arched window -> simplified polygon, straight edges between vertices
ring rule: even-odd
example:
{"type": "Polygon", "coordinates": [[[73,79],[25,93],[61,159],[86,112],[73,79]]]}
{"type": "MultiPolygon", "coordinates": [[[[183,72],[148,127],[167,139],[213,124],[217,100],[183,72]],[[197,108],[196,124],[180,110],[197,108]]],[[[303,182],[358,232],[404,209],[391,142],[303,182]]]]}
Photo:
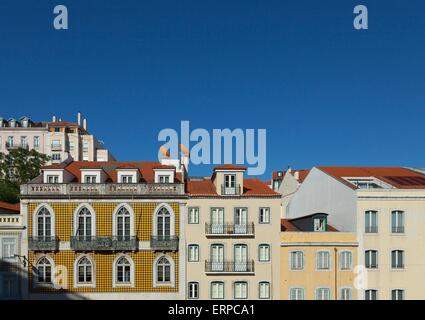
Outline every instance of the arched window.
{"type": "Polygon", "coordinates": [[[165,257],[161,257],[157,262],[156,269],[157,267],[157,282],[158,284],[169,283],[171,282],[171,264],[167,258],[165,257]]]}
{"type": "Polygon", "coordinates": [[[52,217],[50,211],[44,206],[40,208],[40,209],[37,213],[37,236],[41,238],[50,238],[52,235],[52,217]]]}
{"type": "Polygon", "coordinates": [[[43,257],[37,261],[37,282],[41,284],[51,284],[52,282],[52,265],[50,261],[45,257],[43,257]]]}
{"type": "Polygon", "coordinates": [[[118,259],[116,263],[116,279],[115,279],[117,284],[131,284],[132,280],[131,273],[131,264],[129,260],[127,258],[123,256],[118,259]]]}
{"type": "Polygon", "coordinates": [[[116,234],[118,238],[118,240],[129,240],[131,233],[131,215],[127,208],[123,206],[123,207],[120,208],[116,214],[116,234]]]}
{"type": "Polygon", "coordinates": [[[78,221],[77,230],[77,236],[80,238],[90,238],[92,235],[92,215],[88,208],[84,207],[78,212],[77,217],[78,221]]]}
{"type": "Polygon", "coordinates": [[[171,234],[171,215],[169,211],[164,207],[157,212],[156,218],[157,234],[157,235],[159,239],[169,239],[171,234]]]}
{"type": "Polygon", "coordinates": [[[77,282],[79,284],[91,284],[93,281],[93,266],[91,262],[88,258],[84,256],[84,257],[80,258],[77,263],[77,271],[78,275],[77,282]]]}

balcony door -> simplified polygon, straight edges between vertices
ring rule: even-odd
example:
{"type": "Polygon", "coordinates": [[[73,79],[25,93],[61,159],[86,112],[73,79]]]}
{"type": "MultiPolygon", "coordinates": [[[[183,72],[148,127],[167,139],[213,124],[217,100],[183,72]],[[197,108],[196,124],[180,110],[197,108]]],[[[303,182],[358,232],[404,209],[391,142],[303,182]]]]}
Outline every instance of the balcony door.
{"type": "Polygon", "coordinates": [[[52,232],[52,221],[50,212],[44,207],[42,207],[37,214],[37,235],[40,239],[49,240],[52,235],[51,230],[52,232]]]}
{"type": "Polygon", "coordinates": [[[169,212],[166,208],[161,208],[159,212],[157,214],[157,235],[160,241],[161,240],[170,240],[171,232],[171,216],[169,212]]]}
{"type": "Polygon", "coordinates": [[[84,207],[79,211],[78,216],[78,224],[77,235],[80,240],[90,240],[92,235],[92,219],[91,212],[86,208],[84,207]]]}
{"type": "Polygon", "coordinates": [[[120,208],[116,216],[117,222],[117,237],[119,241],[126,241],[130,240],[131,232],[131,215],[129,211],[124,207],[120,208]]]}
{"type": "Polygon", "coordinates": [[[237,234],[246,234],[247,232],[247,209],[245,208],[237,208],[235,209],[234,218],[234,233],[237,234]]]}
{"type": "Polygon", "coordinates": [[[224,234],[224,209],[222,208],[213,208],[211,212],[211,233],[214,234],[224,234]]]}
{"type": "Polygon", "coordinates": [[[210,251],[211,259],[211,270],[214,271],[224,271],[224,246],[220,244],[215,244],[211,245],[211,253],[210,251]]]}
{"type": "Polygon", "coordinates": [[[232,174],[228,174],[224,176],[224,188],[225,186],[224,194],[231,195],[237,194],[236,193],[236,175],[232,174]]]}
{"type": "Polygon", "coordinates": [[[234,246],[234,255],[235,271],[238,272],[242,272],[247,271],[248,253],[248,249],[247,245],[243,244],[238,244],[234,246]]]}

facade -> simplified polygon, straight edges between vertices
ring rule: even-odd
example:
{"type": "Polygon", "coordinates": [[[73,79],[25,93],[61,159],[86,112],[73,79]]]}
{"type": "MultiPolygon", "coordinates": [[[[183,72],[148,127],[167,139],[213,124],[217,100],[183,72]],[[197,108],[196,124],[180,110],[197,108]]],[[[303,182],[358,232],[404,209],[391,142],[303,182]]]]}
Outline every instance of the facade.
{"type": "Polygon", "coordinates": [[[51,157],[49,164],[55,164],[67,161],[113,161],[114,158],[110,152],[104,148],[101,142],[88,132],[87,127],[87,119],[82,120],[79,112],[77,123],[65,122],[59,119],[54,116],[51,122],[33,122],[29,117],[23,117],[19,120],[13,119],[6,120],[0,117],[0,152],[7,154],[10,150],[18,148],[33,149],[51,157]]]}
{"type": "Polygon", "coordinates": [[[287,218],[291,219],[319,212],[329,213],[329,223],[342,232],[356,232],[359,247],[357,264],[365,269],[365,282],[359,293],[359,299],[373,300],[378,299],[424,299],[423,288],[425,281],[425,256],[419,253],[425,250],[424,232],[425,216],[425,175],[418,171],[400,167],[317,167],[312,170],[292,198],[287,213],[287,218]]]}
{"type": "Polygon", "coordinates": [[[19,209],[19,205],[13,205],[8,203],[0,202],[0,299],[22,299],[21,295],[22,287],[25,283],[26,279],[25,262],[24,256],[25,248],[23,248],[24,223],[19,209]]]}
{"type": "Polygon", "coordinates": [[[356,300],[358,295],[355,283],[355,263],[357,259],[357,252],[358,244],[355,233],[340,232],[331,226],[327,224],[327,214],[318,214],[292,219],[282,219],[281,248],[281,258],[280,262],[281,272],[281,300],[356,300]]]}
{"type": "Polygon", "coordinates": [[[280,274],[279,265],[280,255],[279,242],[280,220],[280,195],[272,190],[261,180],[244,178],[245,167],[230,165],[226,165],[215,168],[212,176],[204,178],[192,178],[187,182],[188,200],[185,232],[186,268],[186,299],[279,299],[280,291],[280,274]]]}
{"type": "Polygon", "coordinates": [[[21,186],[21,211],[27,224],[28,236],[25,240],[28,244],[29,299],[184,299],[185,285],[185,259],[184,220],[187,198],[184,186],[185,168],[181,166],[164,165],[157,162],[72,162],[68,164],[46,166],[39,177],[27,184],[21,186]]]}

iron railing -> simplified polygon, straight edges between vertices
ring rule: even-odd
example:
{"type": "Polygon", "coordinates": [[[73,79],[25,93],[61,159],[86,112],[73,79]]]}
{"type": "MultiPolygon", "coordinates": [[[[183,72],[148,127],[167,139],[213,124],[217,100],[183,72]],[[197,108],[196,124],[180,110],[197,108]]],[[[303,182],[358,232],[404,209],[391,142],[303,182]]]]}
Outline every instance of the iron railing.
{"type": "Polygon", "coordinates": [[[57,251],[59,248],[59,241],[56,237],[48,236],[42,236],[40,237],[29,237],[28,242],[28,246],[29,250],[36,251],[57,251]]]}
{"type": "Polygon", "coordinates": [[[224,185],[221,185],[221,195],[240,195],[241,193],[241,186],[238,184],[233,187],[229,187],[224,185]]]}
{"type": "Polygon", "coordinates": [[[248,260],[240,262],[232,261],[228,261],[218,262],[207,260],[205,263],[205,272],[210,273],[254,273],[254,260],[248,260]]]}
{"type": "Polygon", "coordinates": [[[208,235],[234,235],[238,236],[249,235],[254,235],[254,223],[252,222],[244,224],[225,223],[221,224],[216,224],[207,222],[205,225],[205,233],[208,235]]]}
{"type": "Polygon", "coordinates": [[[178,250],[179,240],[177,236],[151,236],[151,240],[150,242],[151,248],[152,250],[165,251],[176,251],[178,250]]]}
{"type": "Polygon", "coordinates": [[[71,239],[71,248],[75,251],[134,251],[138,249],[138,239],[134,236],[72,236],[71,239]]]}

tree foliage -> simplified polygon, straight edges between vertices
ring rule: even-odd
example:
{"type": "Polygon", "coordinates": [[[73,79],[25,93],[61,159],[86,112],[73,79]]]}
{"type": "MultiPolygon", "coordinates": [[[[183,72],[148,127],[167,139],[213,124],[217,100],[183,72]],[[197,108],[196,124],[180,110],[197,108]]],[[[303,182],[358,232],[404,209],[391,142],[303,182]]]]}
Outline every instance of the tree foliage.
{"type": "Polygon", "coordinates": [[[49,157],[34,150],[29,150],[20,148],[12,150],[7,154],[0,153],[0,201],[15,203],[19,201],[19,186],[30,181],[39,175],[41,171],[41,167],[49,160],[49,157]]]}

